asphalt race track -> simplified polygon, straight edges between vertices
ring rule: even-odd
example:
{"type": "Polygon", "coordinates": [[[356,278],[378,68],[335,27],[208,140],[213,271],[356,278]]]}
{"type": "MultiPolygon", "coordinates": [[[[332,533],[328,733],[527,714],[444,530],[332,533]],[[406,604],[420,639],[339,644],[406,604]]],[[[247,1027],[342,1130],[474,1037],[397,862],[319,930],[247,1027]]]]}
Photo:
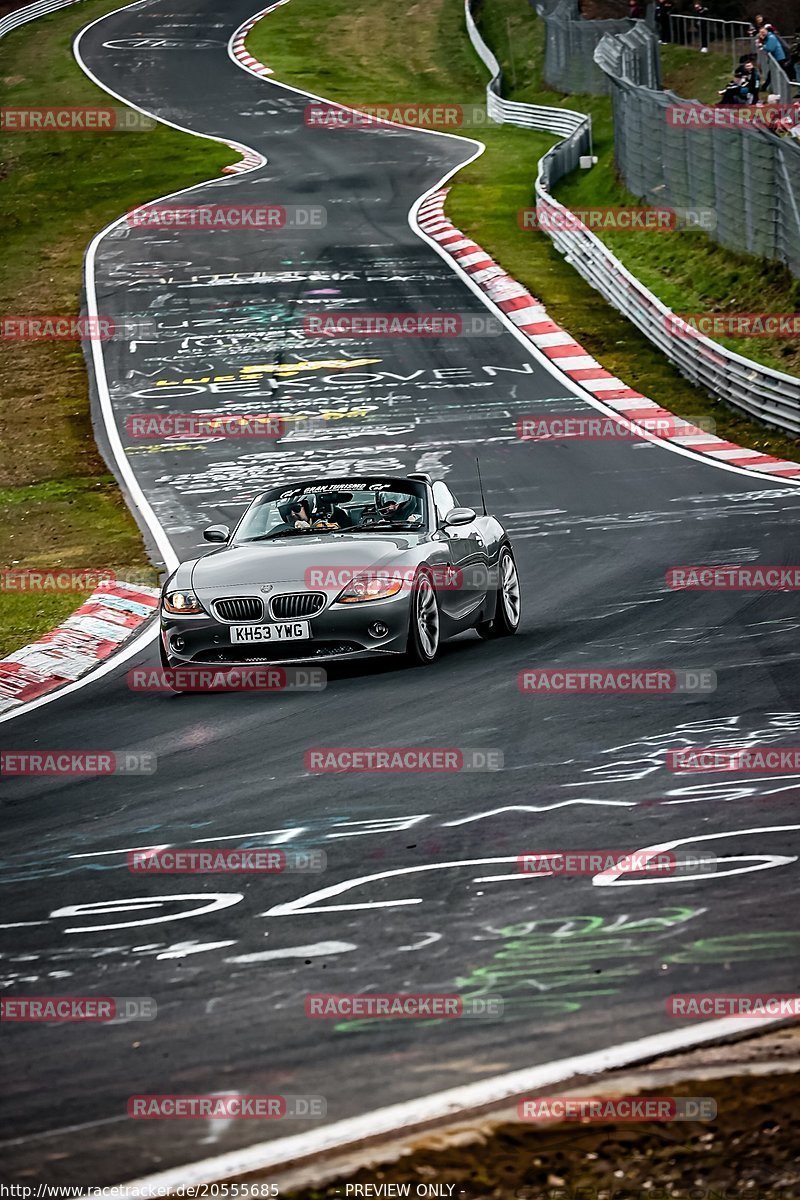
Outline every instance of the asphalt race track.
{"type": "Polygon", "coordinates": [[[303,474],[427,471],[446,481],[462,503],[478,505],[473,458],[479,452],[489,504],[511,531],[523,582],[524,618],[518,637],[487,644],[470,633],[449,644],[431,670],[386,666],[333,671],[324,693],[175,696],[131,692],[126,671],[157,659],[155,646],[99,680],[1,726],[2,747],[154,751],[157,773],[94,779],[26,778],[3,780],[3,993],[154,997],[155,1021],[5,1027],[2,1168],[13,1180],[104,1185],[312,1127],[320,1122],[130,1121],[125,1106],[131,1093],[281,1093],[325,1096],[329,1122],[489,1076],[676,1028],[664,1000],[673,991],[797,991],[792,912],[797,912],[798,780],[794,775],[676,775],[665,768],[665,751],[690,745],[800,745],[797,595],[670,591],[664,575],[674,564],[793,563],[800,506],[798,487],[710,464],[640,440],[521,442],[514,432],[519,415],[590,413],[590,407],[513,336],[340,340],[306,334],[306,316],[322,311],[446,312],[488,317],[489,309],[407,221],[414,201],[475,152],[473,143],[396,128],[333,130],[306,125],[304,96],[248,75],[227,56],[227,39],[252,11],[252,0],[152,0],[96,22],[79,40],[85,66],[116,95],[187,129],[241,142],[266,156],[267,166],[196,188],[182,202],[323,207],[326,224],[264,231],[178,231],[121,225],[97,245],[97,311],[152,323],[143,341],[105,343],[102,354],[114,416],[132,471],[179,558],[200,553],[202,526],[234,518],[257,489],[303,474]],[[530,849],[636,849],[671,842],[727,860],[700,877],[598,886],[588,877],[519,877],[515,856],[530,849]],[[133,876],[125,864],[128,847],[277,845],[326,851],[325,875],[133,876]],[[451,992],[504,998],[502,1019],[339,1022],[305,1018],[304,995],[319,992],[451,992]],[[641,695],[522,695],[516,677],[525,666],[658,666],[717,673],[716,691],[641,695]],[[503,751],[502,771],[431,775],[308,774],[303,753],[314,746],[480,747],[503,751]],[[164,410],[303,414],[279,441],[142,442],[125,433],[127,415],[164,410]],[[323,887],[335,891],[315,902],[302,899],[323,887]]]}

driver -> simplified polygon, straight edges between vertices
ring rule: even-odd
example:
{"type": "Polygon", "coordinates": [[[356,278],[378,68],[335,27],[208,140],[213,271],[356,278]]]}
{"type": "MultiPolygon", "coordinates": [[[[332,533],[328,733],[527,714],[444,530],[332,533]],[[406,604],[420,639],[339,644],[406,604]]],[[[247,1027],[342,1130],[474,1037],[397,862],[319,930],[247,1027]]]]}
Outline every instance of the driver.
{"type": "Polygon", "coordinates": [[[283,522],[291,528],[303,530],[311,528],[312,517],[310,501],[306,498],[293,500],[279,507],[279,513],[283,522]]]}

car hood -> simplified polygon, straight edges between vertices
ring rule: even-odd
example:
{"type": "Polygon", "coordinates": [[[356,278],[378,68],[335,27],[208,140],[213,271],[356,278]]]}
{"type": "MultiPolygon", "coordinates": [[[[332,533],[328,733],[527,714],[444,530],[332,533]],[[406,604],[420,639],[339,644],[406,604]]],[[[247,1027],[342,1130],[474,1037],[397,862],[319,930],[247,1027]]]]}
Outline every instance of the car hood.
{"type": "Polygon", "coordinates": [[[239,544],[213,552],[194,561],[190,585],[194,591],[266,584],[299,583],[305,587],[306,573],[311,569],[358,569],[412,564],[416,557],[408,554],[427,539],[426,534],[404,534],[391,536],[366,534],[341,537],[326,535],[298,538],[296,542],[283,539],[267,542],[239,544]]]}

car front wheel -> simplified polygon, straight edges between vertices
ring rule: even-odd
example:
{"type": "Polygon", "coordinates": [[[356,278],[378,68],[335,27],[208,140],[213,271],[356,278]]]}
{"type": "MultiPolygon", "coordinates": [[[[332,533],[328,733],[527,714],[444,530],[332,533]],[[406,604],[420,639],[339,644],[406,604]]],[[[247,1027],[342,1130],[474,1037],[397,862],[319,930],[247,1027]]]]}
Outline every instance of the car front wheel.
{"type": "Polygon", "coordinates": [[[438,603],[435,590],[428,575],[420,574],[414,582],[411,599],[407,656],[412,664],[422,666],[431,664],[437,656],[440,643],[440,620],[438,603]]]}
{"type": "Polygon", "coordinates": [[[515,634],[519,626],[521,615],[521,592],[516,564],[510,548],[503,546],[498,562],[498,583],[494,618],[478,624],[477,631],[482,638],[491,639],[515,634]]]}

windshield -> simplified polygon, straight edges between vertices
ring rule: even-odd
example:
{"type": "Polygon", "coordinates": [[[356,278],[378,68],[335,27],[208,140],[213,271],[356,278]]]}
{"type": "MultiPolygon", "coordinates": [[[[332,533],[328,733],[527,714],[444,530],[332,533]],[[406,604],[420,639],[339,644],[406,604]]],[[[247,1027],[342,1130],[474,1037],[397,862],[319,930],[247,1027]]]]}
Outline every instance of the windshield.
{"type": "Polygon", "coordinates": [[[428,523],[424,485],[408,481],[391,479],[329,482],[314,481],[272,491],[257,499],[245,515],[235,537],[237,543],[291,537],[333,535],[345,531],[355,531],[362,533],[396,531],[421,531],[428,523]]]}

